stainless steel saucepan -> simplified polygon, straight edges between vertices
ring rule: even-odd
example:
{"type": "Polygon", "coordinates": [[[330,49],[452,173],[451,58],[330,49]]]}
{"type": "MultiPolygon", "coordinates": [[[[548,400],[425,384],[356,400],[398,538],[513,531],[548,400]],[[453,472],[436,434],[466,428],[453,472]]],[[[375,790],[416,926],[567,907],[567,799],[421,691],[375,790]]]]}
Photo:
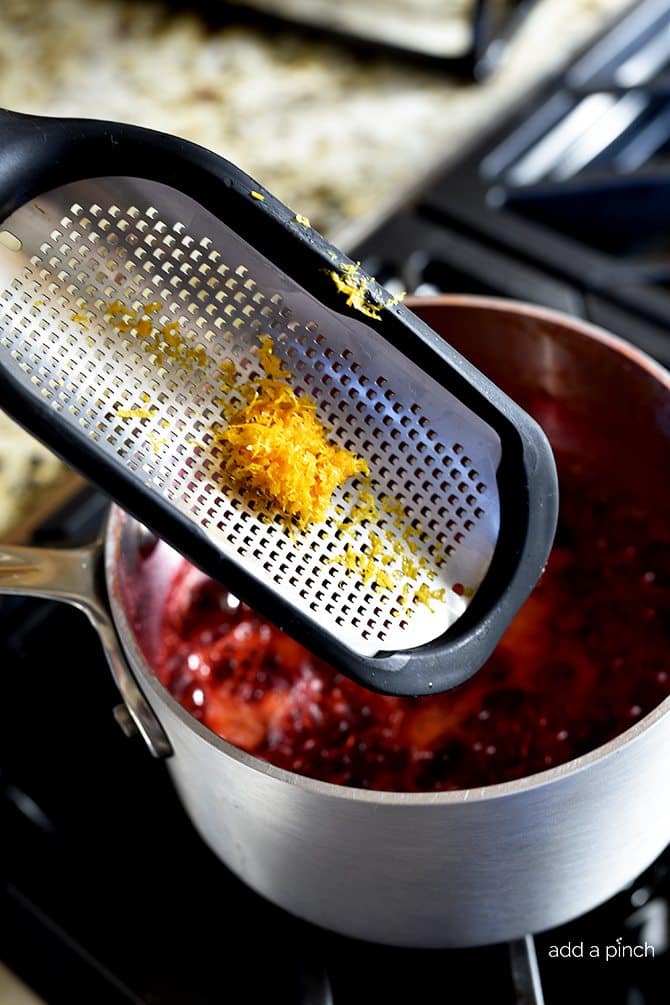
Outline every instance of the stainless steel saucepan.
{"type": "MultiPolygon", "coordinates": [[[[154,755],[166,758],[179,795],[199,832],[224,863],[257,891],[302,918],[345,934],[389,944],[431,947],[475,945],[505,940],[558,925],[609,898],[649,865],[670,840],[670,698],[610,743],[565,765],[520,780],[479,789],[435,794],[368,792],[312,780],[271,766],[219,739],[182,709],[156,679],[134,636],[127,595],[144,542],[142,529],[120,510],[112,507],[102,541],[90,548],[64,551],[0,547],[0,592],[61,598],[82,608],[98,630],[123,700],[122,725],[138,728],[154,755]]],[[[635,483],[667,513],[670,494],[670,375],[630,346],[595,328],[548,311],[503,301],[447,296],[414,303],[415,310],[526,408],[535,394],[569,407],[571,444],[583,463],[608,471],[608,485],[635,483]]],[[[148,608],[159,608],[167,583],[155,582],[148,608]]]]}

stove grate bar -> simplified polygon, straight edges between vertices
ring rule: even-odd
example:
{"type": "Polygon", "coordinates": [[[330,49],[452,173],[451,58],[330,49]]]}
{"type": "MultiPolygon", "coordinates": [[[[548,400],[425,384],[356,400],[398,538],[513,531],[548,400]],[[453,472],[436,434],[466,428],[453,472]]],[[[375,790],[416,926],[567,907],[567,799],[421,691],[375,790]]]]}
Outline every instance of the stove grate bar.
{"type": "Polygon", "coordinates": [[[521,939],[515,940],[509,944],[510,963],[513,982],[516,995],[517,1005],[544,1005],[545,1002],[533,934],[529,934],[521,939]]]}
{"type": "Polygon", "coordinates": [[[594,93],[605,92],[617,96],[629,94],[633,90],[645,94],[648,98],[666,100],[670,95],[670,69],[661,72],[643,86],[633,89],[613,81],[608,77],[597,77],[585,84],[569,85],[569,93],[576,97],[584,97],[594,93]]]}
{"type": "Polygon", "coordinates": [[[642,74],[644,64],[651,68],[653,64],[654,43],[670,19],[666,0],[643,0],[632,6],[631,10],[597,43],[572,67],[568,74],[569,86],[581,86],[591,82],[597,77],[614,80],[617,70],[624,65],[634,66],[632,61],[639,57],[637,74],[642,74]],[[643,53],[651,54],[644,57],[643,53]]]}

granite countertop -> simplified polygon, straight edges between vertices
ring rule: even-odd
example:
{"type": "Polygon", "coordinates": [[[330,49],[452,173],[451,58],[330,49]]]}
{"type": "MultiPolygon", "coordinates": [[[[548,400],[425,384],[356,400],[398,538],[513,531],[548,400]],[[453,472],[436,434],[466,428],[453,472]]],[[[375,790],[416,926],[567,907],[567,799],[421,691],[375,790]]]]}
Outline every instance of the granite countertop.
{"type": "MultiPolygon", "coordinates": [[[[0,67],[0,106],[26,112],[117,119],[175,133],[212,148],[238,164],[334,240],[345,245],[354,233],[439,161],[452,156],[543,76],[556,69],[630,0],[539,0],[517,35],[502,67],[486,84],[468,85],[391,60],[364,58],[340,47],[306,40],[288,33],[270,38],[248,28],[232,27],[210,30],[192,13],[171,13],[157,3],[128,0],[4,0],[0,6],[0,35],[3,45],[0,67]]],[[[0,534],[4,533],[34,494],[58,478],[63,468],[44,450],[0,415],[0,534]]],[[[456,10],[463,9],[463,0],[453,0],[456,10]]]]}

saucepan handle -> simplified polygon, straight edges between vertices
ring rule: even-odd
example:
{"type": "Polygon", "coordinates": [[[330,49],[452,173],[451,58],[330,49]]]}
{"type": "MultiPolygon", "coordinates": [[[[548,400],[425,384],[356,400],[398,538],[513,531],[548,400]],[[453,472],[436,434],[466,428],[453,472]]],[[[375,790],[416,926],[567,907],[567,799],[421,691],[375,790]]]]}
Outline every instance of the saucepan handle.
{"type": "Polygon", "coordinates": [[[100,539],[89,546],[73,549],[57,549],[0,545],[0,594],[31,596],[64,601],[83,611],[99,635],[111,672],[131,720],[154,757],[167,758],[172,752],[171,746],[160,724],[139,688],[126,660],[113,625],[99,574],[101,566],[103,545],[100,539]]]}

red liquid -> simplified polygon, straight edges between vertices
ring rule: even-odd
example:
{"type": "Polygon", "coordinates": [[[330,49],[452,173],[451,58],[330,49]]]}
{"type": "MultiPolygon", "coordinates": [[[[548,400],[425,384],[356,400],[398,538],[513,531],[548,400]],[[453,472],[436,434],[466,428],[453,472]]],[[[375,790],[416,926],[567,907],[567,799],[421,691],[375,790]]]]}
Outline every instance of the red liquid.
{"type": "Polygon", "coordinates": [[[567,462],[560,465],[562,497],[559,529],[547,572],[485,667],[471,680],[449,693],[422,698],[394,698],[371,693],[334,671],[245,606],[229,607],[227,592],[185,562],[178,569],[163,609],[156,665],[158,676],[187,710],[222,737],[275,765],[315,778],[351,786],[392,791],[435,791],[476,787],[525,776],[569,760],[611,739],[655,707],[670,691],[670,535],[660,520],[631,502],[606,503],[567,462]]]}

